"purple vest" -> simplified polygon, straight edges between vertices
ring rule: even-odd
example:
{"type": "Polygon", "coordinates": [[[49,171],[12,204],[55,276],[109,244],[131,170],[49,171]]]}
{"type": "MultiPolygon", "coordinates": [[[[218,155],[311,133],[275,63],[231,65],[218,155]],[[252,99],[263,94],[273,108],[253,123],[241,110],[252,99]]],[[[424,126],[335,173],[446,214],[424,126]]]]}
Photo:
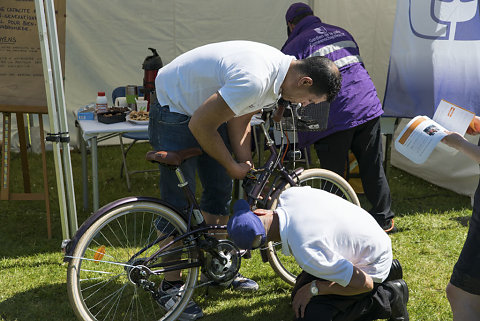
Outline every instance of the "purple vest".
{"type": "Polygon", "coordinates": [[[374,85],[360,58],[358,46],[352,36],[345,30],[339,27],[322,23],[317,16],[308,16],[301,20],[295,27],[281,50],[284,53],[302,59],[312,56],[325,56],[335,62],[342,75],[342,87],[336,99],[331,103],[328,124],[328,128],[322,132],[299,133],[299,147],[310,145],[317,140],[333,133],[358,126],[383,114],[383,110],[374,85]]]}

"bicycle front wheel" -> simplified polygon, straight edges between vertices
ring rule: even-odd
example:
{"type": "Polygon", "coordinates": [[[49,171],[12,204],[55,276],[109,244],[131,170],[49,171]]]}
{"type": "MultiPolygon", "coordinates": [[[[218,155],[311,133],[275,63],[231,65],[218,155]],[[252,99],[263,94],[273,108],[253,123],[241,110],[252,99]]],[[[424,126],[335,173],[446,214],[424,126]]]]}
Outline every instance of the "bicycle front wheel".
{"type": "MultiPolygon", "coordinates": [[[[297,186],[309,186],[313,188],[321,189],[345,199],[359,206],[361,205],[354,190],[346,180],[337,174],[328,170],[314,168],[306,170],[299,175],[297,186]]],[[[301,269],[292,256],[286,256],[281,253],[281,242],[273,242],[269,241],[267,245],[267,254],[268,260],[273,269],[283,280],[291,285],[295,285],[295,280],[301,269]]],[[[272,202],[271,210],[277,208],[278,198],[272,202]]],[[[287,184],[284,189],[285,190],[291,186],[287,184]]]]}
{"type": "Polygon", "coordinates": [[[179,316],[192,296],[199,272],[199,267],[183,268],[175,272],[183,279],[185,285],[175,293],[158,292],[159,286],[165,276],[154,272],[159,266],[166,267],[181,263],[193,263],[197,261],[194,240],[179,241],[158,254],[155,260],[144,264],[145,260],[165,245],[171,242],[175,236],[185,233],[187,225],[184,219],[172,209],[159,203],[148,201],[133,201],[109,210],[87,229],[77,244],[68,267],[67,284],[69,300],[79,320],[95,321],[100,320],[176,320],[179,316]]]}

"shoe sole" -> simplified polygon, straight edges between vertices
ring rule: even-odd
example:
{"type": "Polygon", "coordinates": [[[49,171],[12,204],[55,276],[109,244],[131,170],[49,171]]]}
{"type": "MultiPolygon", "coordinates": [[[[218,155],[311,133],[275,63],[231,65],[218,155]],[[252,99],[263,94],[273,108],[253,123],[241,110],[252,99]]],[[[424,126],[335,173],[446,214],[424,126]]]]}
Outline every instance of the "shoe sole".
{"type": "Polygon", "coordinates": [[[251,288],[235,287],[232,286],[232,288],[234,291],[249,292],[254,292],[258,290],[259,288],[260,287],[251,288]]]}

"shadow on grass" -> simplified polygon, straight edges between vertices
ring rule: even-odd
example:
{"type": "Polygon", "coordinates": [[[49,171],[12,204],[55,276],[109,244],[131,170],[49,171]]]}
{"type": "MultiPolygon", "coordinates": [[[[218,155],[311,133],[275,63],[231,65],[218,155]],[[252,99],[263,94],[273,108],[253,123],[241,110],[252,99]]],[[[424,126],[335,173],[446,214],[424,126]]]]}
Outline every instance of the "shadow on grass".
{"type": "Polygon", "coordinates": [[[201,301],[200,305],[206,312],[203,320],[207,321],[218,320],[246,320],[253,321],[274,320],[278,321],[285,320],[293,320],[294,314],[290,304],[290,290],[286,291],[282,289],[274,290],[270,287],[262,287],[260,284],[260,289],[255,292],[239,292],[231,290],[223,290],[219,288],[207,291],[203,290],[199,291],[200,296],[199,301],[201,301]],[[224,302],[235,302],[235,306],[225,306],[224,302]],[[223,307],[219,311],[218,306],[223,307]]]}
{"type": "MultiPolygon", "coordinates": [[[[392,201],[392,209],[396,216],[403,216],[414,215],[417,213],[441,213],[454,210],[454,211],[471,210],[471,199],[467,196],[458,194],[454,192],[432,184],[420,178],[414,176],[404,171],[394,167],[390,167],[388,173],[388,178],[392,201]]],[[[368,211],[371,206],[363,194],[359,198],[364,208],[368,211]]]]}
{"type": "MultiPolygon", "coordinates": [[[[43,268],[50,267],[55,268],[62,267],[63,261],[62,262],[61,260],[55,261],[47,261],[41,260],[43,261],[32,262],[26,263],[23,261],[20,263],[16,260],[10,264],[3,263],[0,266],[3,269],[19,268],[24,269],[29,269],[43,267],[43,268]]],[[[62,259],[63,260],[63,256],[62,255],[62,259]]]]}
{"type": "MultiPolygon", "coordinates": [[[[205,310],[205,317],[201,319],[206,321],[231,320],[249,320],[253,321],[268,320],[293,320],[293,312],[290,306],[290,295],[279,291],[272,296],[272,288],[265,288],[253,293],[237,292],[220,288],[211,289],[207,293],[205,289],[197,289],[199,305],[205,310]],[[224,302],[236,302],[235,306],[224,307],[224,302]]],[[[66,284],[56,284],[58,285],[43,286],[17,294],[4,301],[0,302],[0,320],[13,321],[47,320],[52,321],[73,321],[77,320],[69,303],[67,295],[66,284]]]]}
{"type": "Polygon", "coordinates": [[[458,222],[458,223],[464,227],[468,227],[471,216],[471,215],[467,216],[463,216],[451,218],[450,220],[458,222]]]}
{"type": "Polygon", "coordinates": [[[69,304],[67,295],[66,284],[54,284],[56,285],[43,286],[37,287],[31,290],[17,294],[4,301],[0,302],[0,319],[7,321],[25,321],[38,320],[61,321],[73,321],[77,320],[69,304]]]}
{"type": "Polygon", "coordinates": [[[40,210],[31,209],[27,210],[18,209],[16,212],[6,212],[7,214],[0,214],[0,258],[13,258],[29,256],[47,253],[61,253],[61,235],[60,218],[55,214],[51,214],[52,230],[52,239],[47,239],[47,227],[45,213],[40,210]]]}

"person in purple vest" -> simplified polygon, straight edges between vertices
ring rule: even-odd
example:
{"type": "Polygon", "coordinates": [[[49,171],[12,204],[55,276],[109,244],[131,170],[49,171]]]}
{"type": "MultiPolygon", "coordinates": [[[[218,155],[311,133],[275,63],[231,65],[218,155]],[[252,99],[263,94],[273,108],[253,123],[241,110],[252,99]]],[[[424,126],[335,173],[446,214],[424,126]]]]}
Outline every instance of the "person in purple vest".
{"type": "Polygon", "coordinates": [[[382,145],[380,127],[380,117],[383,113],[382,106],[373,83],[361,59],[358,46],[351,34],[340,27],[323,23],[319,17],[313,15],[312,9],[306,3],[295,3],[290,6],[286,14],[288,38],[281,50],[285,54],[293,55],[299,59],[315,56],[324,56],[335,62],[342,75],[342,87],[335,100],[331,102],[327,130],[320,132],[306,132],[298,134],[299,145],[306,146],[313,144],[320,162],[321,167],[333,171],[344,177],[349,149],[353,152],[358,162],[361,179],[366,197],[372,206],[370,213],[384,230],[389,234],[397,231],[393,221],[394,214],[391,209],[391,199],[390,190],[382,164],[382,145]]]}

